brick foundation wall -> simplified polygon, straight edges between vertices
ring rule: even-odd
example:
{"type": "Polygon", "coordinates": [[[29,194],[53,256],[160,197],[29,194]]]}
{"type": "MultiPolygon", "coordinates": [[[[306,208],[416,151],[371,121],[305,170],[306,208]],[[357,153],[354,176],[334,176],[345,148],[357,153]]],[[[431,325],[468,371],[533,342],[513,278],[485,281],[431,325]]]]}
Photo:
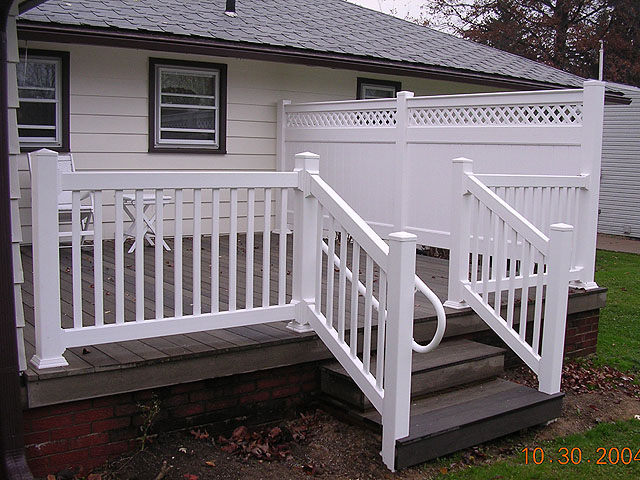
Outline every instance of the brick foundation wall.
{"type": "Polygon", "coordinates": [[[565,339],[565,357],[574,358],[588,355],[596,352],[599,318],[599,309],[576,313],[568,315],[565,339]]]}
{"type": "Polygon", "coordinates": [[[26,410],[24,414],[24,440],[29,465],[36,478],[68,468],[84,474],[111,458],[139,447],[140,426],[143,422],[143,411],[139,405],[149,405],[157,398],[160,408],[151,432],[169,431],[206,425],[210,433],[225,432],[240,424],[257,424],[279,419],[297,407],[309,401],[319,390],[319,376],[317,364],[303,364],[294,366],[137,392],[26,410]]]}

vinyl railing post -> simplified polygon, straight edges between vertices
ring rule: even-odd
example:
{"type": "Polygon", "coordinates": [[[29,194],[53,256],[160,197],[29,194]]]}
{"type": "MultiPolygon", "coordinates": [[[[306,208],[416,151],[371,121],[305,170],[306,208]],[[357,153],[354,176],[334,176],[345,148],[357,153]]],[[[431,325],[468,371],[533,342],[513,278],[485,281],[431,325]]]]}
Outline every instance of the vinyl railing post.
{"type": "Polygon", "coordinates": [[[463,287],[462,282],[468,280],[469,262],[468,254],[470,242],[469,238],[470,232],[470,196],[467,192],[465,185],[467,179],[467,175],[473,173],[473,161],[463,157],[452,160],[451,213],[452,211],[451,232],[449,242],[450,246],[448,290],[448,299],[443,305],[452,308],[463,308],[467,306],[463,299],[463,287]]]}
{"type": "Polygon", "coordinates": [[[408,110],[407,100],[414,97],[414,92],[402,91],[397,93],[396,126],[396,140],[394,166],[395,177],[393,203],[394,201],[394,217],[393,221],[395,230],[400,231],[405,229],[407,225],[410,202],[409,193],[409,171],[407,146],[408,110]]]}
{"type": "Polygon", "coordinates": [[[52,150],[43,149],[31,154],[32,191],[33,257],[35,333],[36,352],[30,362],[39,368],[45,368],[69,365],[63,356],[65,349],[61,336],[60,272],[59,261],[58,196],[60,189],[60,181],[58,169],[58,154],[52,150]]]}
{"type": "MultiPolygon", "coordinates": [[[[280,100],[277,105],[276,138],[276,170],[280,172],[285,172],[287,169],[285,153],[286,149],[286,106],[292,103],[290,100],[280,100]]],[[[280,196],[276,196],[275,203],[275,225],[277,226],[274,232],[279,234],[279,227],[281,223],[280,219],[281,215],[281,200],[280,196]]],[[[287,224],[289,220],[287,219],[287,224]]]]}
{"type": "Polygon", "coordinates": [[[288,328],[300,333],[313,331],[306,318],[307,305],[315,305],[315,283],[317,279],[317,253],[315,249],[317,245],[317,215],[318,201],[310,193],[310,175],[319,175],[319,156],[309,152],[296,154],[294,171],[298,173],[298,187],[294,193],[294,199],[295,210],[294,215],[293,256],[293,272],[292,301],[297,304],[296,319],[288,324],[288,328]]]}
{"type": "Polygon", "coordinates": [[[575,257],[577,266],[581,267],[579,287],[587,289],[598,288],[594,278],[595,270],[595,260],[599,198],[602,146],[604,107],[604,94],[605,86],[604,82],[593,80],[588,80],[584,84],[582,136],[581,157],[581,173],[589,175],[588,185],[586,189],[581,189],[579,213],[576,228],[576,238],[580,238],[576,246],[577,250],[575,257]]]}
{"type": "Polygon", "coordinates": [[[549,394],[554,394],[560,392],[568,298],[568,285],[570,276],[571,260],[569,253],[572,245],[573,227],[566,224],[559,223],[551,226],[549,240],[549,251],[547,261],[547,270],[548,280],[546,290],[541,358],[539,370],[539,391],[549,394]]]}
{"type": "Polygon", "coordinates": [[[409,435],[412,351],[416,245],[416,236],[405,232],[397,232],[389,235],[388,295],[384,376],[384,395],[382,415],[383,421],[382,456],[384,464],[391,470],[395,470],[395,441],[409,435]]]}

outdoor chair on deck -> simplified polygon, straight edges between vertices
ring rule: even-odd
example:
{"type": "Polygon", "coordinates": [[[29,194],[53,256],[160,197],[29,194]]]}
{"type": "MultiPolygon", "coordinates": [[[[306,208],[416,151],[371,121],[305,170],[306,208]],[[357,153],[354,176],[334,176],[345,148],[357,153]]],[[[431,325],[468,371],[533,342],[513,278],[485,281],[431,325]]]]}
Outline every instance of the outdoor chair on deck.
{"type": "MultiPolygon", "coordinates": [[[[68,191],[59,192],[58,200],[59,225],[70,225],[67,229],[59,228],[59,239],[70,240],[72,235],[71,227],[72,209],[72,192],[68,191]]],[[[80,203],[81,243],[83,245],[87,237],[93,235],[93,230],[89,230],[89,224],[93,222],[94,208],[93,195],[87,192],[81,196],[80,203]]],[[[75,172],[75,165],[71,153],[58,154],[58,171],[61,173],[69,173],[75,172]]],[[[30,173],[31,171],[31,154],[28,155],[30,173]]]]}

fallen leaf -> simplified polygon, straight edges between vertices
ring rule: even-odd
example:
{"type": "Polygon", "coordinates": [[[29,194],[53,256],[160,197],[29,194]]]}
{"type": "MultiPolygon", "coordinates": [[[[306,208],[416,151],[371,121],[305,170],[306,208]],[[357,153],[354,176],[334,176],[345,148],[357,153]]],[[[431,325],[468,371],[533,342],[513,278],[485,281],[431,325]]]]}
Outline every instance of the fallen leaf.
{"type": "Polygon", "coordinates": [[[56,480],[56,475],[50,474],[48,475],[47,476],[47,480],[56,480]]]}
{"type": "Polygon", "coordinates": [[[100,474],[90,474],[87,478],[87,480],[102,480],[102,475],[100,474]]]}
{"type": "Polygon", "coordinates": [[[210,467],[215,467],[216,465],[214,461],[205,461],[205,464],[210,467]]]}
{"type": "Polygon", "coordinates": [[[188,474],[184,474],[183,477],[188,480],[198,480],[199,478],[199,476],[186,473],[188,474]]]}
{"type": "Polygon", "coordinates": [[[190,432],[196,439],[201,440],[205,440],[209,438],[209,434],[206,430],[200,431],[199,429],[197,430],[191,430],[190,432]]]}
{"type": "Polygon", "coordinates": [[[443,467],[439,469],[440,473],[444,475],[448,473],[448,469],[445,467],[443,467]]]}
{"type": "Polygon", "coordinates": [[[182,453],[187,454],[187,449],[184,447],[180,447],[178,451],[182,453]]]}

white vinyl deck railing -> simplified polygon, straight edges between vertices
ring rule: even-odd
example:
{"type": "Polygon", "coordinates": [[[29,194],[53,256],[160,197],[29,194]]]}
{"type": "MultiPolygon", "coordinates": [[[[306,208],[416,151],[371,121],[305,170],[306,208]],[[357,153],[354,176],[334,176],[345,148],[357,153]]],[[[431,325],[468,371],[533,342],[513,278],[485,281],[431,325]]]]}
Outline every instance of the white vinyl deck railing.
{"type": "Polygon", "coordinates": [[[409,434],[412,349],[424,353],[435,348],[443,336],[445,325],[444,308],[435,295],[415,274],[416,235],[403,232],[392,233],[387,244],[318,175],[318,156],[310,153],[296,155],[296,169],[291,172],[101,172],[58,173],[56,152],[41,150],[32,154],[34,299],[35,313],[35,354],[31,361],[38,369],[68,365],[63,355],[67,348],[289,320],[288,327],[297,332],[315,331],[383,417],[383,460],[390,469],[394,468],[396,440],[409,434]],[[57,200],[60,190],[72,192],[71,271],[72,312],[70,321],[61,317],[61,281],[57,200]],[[427,296],[437,310],[438,326],[431,344],[423,347],[413,342],[413,311],[415,290],[427,296]],[[94,199],[94,221],[92,283],[89,293],[83,286],[83,272],[80,212],[81,198],[89,193],[94,199]],[[134,199],[135,219],[145,219],[145,203],[155,206],[154,218],[134,223],[135,252],[133,261],[125,261],[125,199],[134,199]],[[270,279],[271,258],[272,190],[279,201],[278,279],[270,279]],[[228,199],[229,219],[227,275],[221,275],[221,197],[228,199]],[[288,192],[293,192],[293,274],[290,292],[287,288],[288,192]],[[104,242],[103,225],[107,208],[115,219],[115,241],[104,242]],[[145,226],[155,226],[153,256],[145,256],[145,226]],[[115,312],[105,312],[104,295],[115,295],[115,312]],[[263,258],[254,258],[254,242],[262,234],[263,258]],[[243,263],[239,260],[238,235],[246,235],[243,263]],[[115,287],[112,292],[104,289],[104,276],[113,276],[115,287]],[[246,208],[246,217],[239,226],[239,197],[246,208]],[[209,223],[205,229],[203,199],[206,193],[209,223]],[[192,201],[188,217],[184,212],[186,194],[192,201]],[[238,297],[238,282],[244,280],[244,298],[238,297]],[[190,223],[189,248],[183,231],[190,223]],[[261,211],[256,213],[257,199],[261,200],[261,211]],[[172,278],[164,276],[169,264],[172,278]],[[146,306],[145,294],[154,299],[146,306]],[[87,301],[93,308],[87,316],[87,301]]]}
{"type": "Polygon", "coordinates": [[[563,223],[553,223],[542,231],[496,192],[484,184],[482,180],[491,181],[499,189],[510,188],[504,195],[518,206],[517,197],[531,196],[532,217],[542,216],[541,224],[558,221],[557,216],[572,210],[565,206],[567,202],[556,199],[558,206],[535,210],[550,194],[536,191],[541,189],[580,188],[580,179],[538,178],[533,183],[520,177],[511,179],[495,176],[474,174],[471,160],[460,158],[453,161],[455,183],[452,196],[459,215],[453,226],[450,267],[449,298],[469,305],[538,376],[540,391],[551,394],[559,392],[563,357],[569,281],[572,277],[571,261],[573,226],[563,223]]]}

